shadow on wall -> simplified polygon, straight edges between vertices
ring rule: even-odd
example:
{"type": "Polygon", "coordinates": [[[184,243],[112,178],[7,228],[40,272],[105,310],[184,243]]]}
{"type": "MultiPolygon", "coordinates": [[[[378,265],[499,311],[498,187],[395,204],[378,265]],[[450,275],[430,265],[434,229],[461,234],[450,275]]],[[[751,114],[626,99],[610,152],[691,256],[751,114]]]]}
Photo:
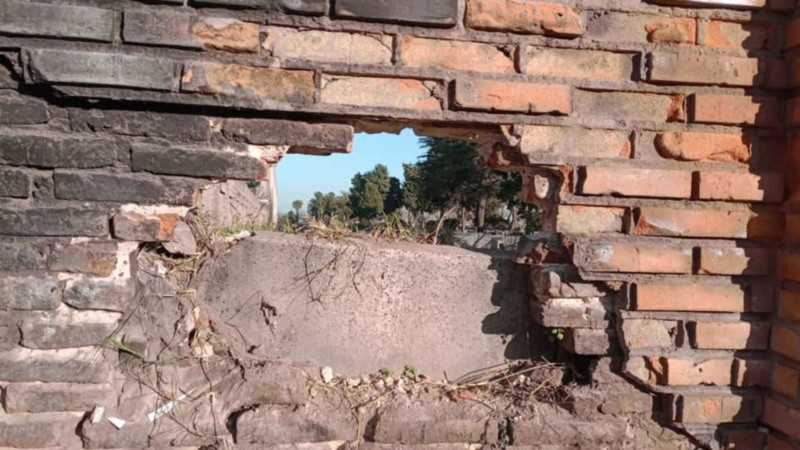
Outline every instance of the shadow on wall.
{"type": "Polygon", "coordinates": [[[430,377],[454,379],[468,372],[496,365],[508,359],[529,358],[528,346],[530,318],[525,270],[511,261],[452,247],[380,242],[361,239],[333,241],[276,233],[263,233],[241,242],[204,269],[198,277],[198,298],[204,299],[217,317],[236,330],[252,353],[258,357],[281,358],[332,366],[337,373],[350,374],[373,373],[383,368],[400,371],[409,363],[430,377]]]}

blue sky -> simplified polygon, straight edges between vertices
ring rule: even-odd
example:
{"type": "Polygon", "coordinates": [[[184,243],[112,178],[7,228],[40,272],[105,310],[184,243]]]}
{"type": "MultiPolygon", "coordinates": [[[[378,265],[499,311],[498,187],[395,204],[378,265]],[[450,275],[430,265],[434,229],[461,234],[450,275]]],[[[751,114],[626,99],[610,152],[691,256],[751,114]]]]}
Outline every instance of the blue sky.
{"type": "Polygon", "coordinates": [[[419,147],[418,138],[411,130],[406,129],[399,135],[382,133],[373,135],[362,133],[356,134],[352,154],[335,154],[328,156],[286,155],[277,166],[277,177],[279,204],[279,210],[283,213],[290,211],[292,202],[298,199],[303,201],[305,206],[316,191],[338,193],[349,190],[352,178],[356,173],[369,171],[377,164],[387,165],[391,176],[403,179],[402,164],[416,162],[424,151],[419,147]]]}

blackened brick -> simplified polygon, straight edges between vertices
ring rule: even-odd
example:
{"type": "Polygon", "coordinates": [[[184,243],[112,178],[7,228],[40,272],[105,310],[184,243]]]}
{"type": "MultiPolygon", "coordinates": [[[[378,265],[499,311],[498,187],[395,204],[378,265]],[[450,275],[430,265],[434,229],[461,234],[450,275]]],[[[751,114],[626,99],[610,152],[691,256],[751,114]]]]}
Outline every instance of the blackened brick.
{"type": "Polygon", "coordinates": [[[337,17],[364,20],[427,25],[434,26],[453,26],[457,23],[458,5],[458,0],[439,0],[435,1],[425,0],[335,0],[335,13],[337,17]]]}
{"type": "Polygon", "coordinates": [[[4,404],[7,413],[35,413],[73,411],[82,412],[91,411],[97,404],[105,404],[113,394],[113,390],[106,384],[99,385],[85,384],[59,383],[17,383],[8,385],[5,391],[4,404]]]}
{"type": "Polygon", "coordinates": [[[232,7],[260,9],[271,11],[281,11],[293,13],[312,15],[324,15],[328,9],[328,0],[193,0],[192,3],[196,5],[222,7],[232,7]]]}
{"type": "Polygon", "coordinates": [[[113,34],[115,15],[115,11],[91,7],[37,3],[28,1],[6,0],[0,3],[0,29],[1,33],[80,39],[110,42],[113,38],[113,34]]]}
{"type": "Polygon", "coordinates": [[[113,140],[92,137],[88,138],[53,135],[0,135],[0,164],[15,165],[45,168],[97,168],[113,165],[117,157],[117,146],[113,140]]]}
{"type": "Polygon", "coordinates": [[[176,64],[170,60],[116,53],[103,53],[83,51],[44,49],[24,50],[23,57],[31,82],[46,84],[76,84],[124,87],[168,91],[178,84],[176,64]]]}
{"type": "Polygon", "coordinates": [[[11,169],[0,169],[0,197],[27,198],[30,193],[30,181],[28,175],[22,171],[11,169]]]}
{"type": "Polygon", "coordinates": [[[45,268],[44,257],[41,251],[34,243],[26,242],[0,242],[0,270],[28,270],[45,268]]]}
{"type": "Polygon", "coordinates": [[[102,211],[73,208],[18,208],[0,207],[0,234],[22,236],[87,236],[92,237],[108,235],[108,217],[106,212],[102,211]]]}
{"type": "Polygon", "coordinates": [[[5,96],[0,98],[0,125],[23,125],[47,123],[49,116],[46,104],[42,100],[28,98],[5,96]]]}
{"type": "Polygon", "coordinates": [[[115,267],[117,259],[117,244],[106,242],[92,242],[88,243],[63,246],[59,245],[53,246],[47,259],[48,269],[52,271],[82,273],[101,276],[111,276],[115,267]]]}
{"type": "Polygon", "coordinates": [[[88,383],[107,382],[109,373],[108,367],[104,365],[102,356],[96,347],[57,350],[42,350],[20,349],[9,352],[0,353],[0,380],[15,382],[31,382],[35,381],[48,382],[65,382],[88,383]]]}
{"type": "Polygon", "coordinates": [[[50,277],[43,278],[30,276],[32,277],[5,277],[0,279],[0,310],[51,310],[56,308],[61,304],[62,292],[62,286],[56,278],[50,277]]]}
{"type": "Polygon", "coordinates": [[[248,179],[263,179],[267,173],[267,166],[262,160],[245,154],[207,148],[186,148],[164,147],[149,145],[137,145],[132,148],[132,170],[137,171],[144,171],[161,174],[219,178],[248,179]]]}
{"type": "Polygon", "coordinates": [[[70,122],[73,130],[85,132],[85,131],[102,132],[133,136],[157,137],[185,141],[208,141],[211,136],[211,124],[209,118],[190,114],[178,114],[115,110],[81,110],[75,109],[70,111],[70,122]]]}
{"type": "Polygon", "coordinates": [[[54,173],[56,197],[60,199],[90,201],[161,203],[183,205],[192,205],[195,193],[200,184],[198,180],[179,178],[160,177],[146,174],[112,174],[104,173],[66,172],[54,173]]]}
{"type": "Polygon", "coordinates": [[[229,119],[224,122],[223,133],[227,138],[258,145],[291,145],[291,153],[307,153],[320,154],[336,152],[346,153],[351,151],[354,131],[352,126],[336,124],[311,124],[295,121],[259,119],[229,119]]]}
{"type": "Polygon", "coordinates": [[[82,310],[98,310],[115,311],[124,312],[133,300],[135,292],[134,286],[128,284],[120,284],[108,281],[86,278],[80,280],[68,282],[67,286],[64,291],[63,298],[63,302],[74,308],[82,310]]]}

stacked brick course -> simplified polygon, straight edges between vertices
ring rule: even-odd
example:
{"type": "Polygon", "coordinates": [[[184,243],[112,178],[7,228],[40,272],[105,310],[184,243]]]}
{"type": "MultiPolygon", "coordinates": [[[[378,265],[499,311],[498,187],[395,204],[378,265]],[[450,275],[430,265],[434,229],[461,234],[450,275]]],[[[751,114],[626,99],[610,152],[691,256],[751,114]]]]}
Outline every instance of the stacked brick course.
{"type": "MultiPolygon", "coordinates": [[[[601,356],[601,364],[621,363],[627,378],[665,403],[663,423],[685,428],[704,442],[738,448],[796,448],[800,439],[800,312],[797,242],[797,127],[800,101],[786,94],[797,88],[800,23],[791,16],[796,5],[787,0],[581,0],[559,3],[531,0],[168,0],[141,2],[131,0],[43,1],[6,0],[0,3],[0,256],[0,377],[5,415],[0,416],[0,446],[38,448],[102,445],[74,433],[88,407],[112,395],[110,372],[116,355],[99,358],[97,349],[135,297],[130,256],[140,243],[169,241],[203,188],[219,180],[262,180],[285,152],[320,154],[349,151],[354,131],[394,130],[408,125],[422,134],[480,140],[488,165],[525,172],[524,197],[544,210],[544,244],[532,255],[533,315],[545,326],[566,329],[565,347],[575,354],[601,356]]],[[[139,446],[141,442],[97,441],[119,447],[139,446]]]]}

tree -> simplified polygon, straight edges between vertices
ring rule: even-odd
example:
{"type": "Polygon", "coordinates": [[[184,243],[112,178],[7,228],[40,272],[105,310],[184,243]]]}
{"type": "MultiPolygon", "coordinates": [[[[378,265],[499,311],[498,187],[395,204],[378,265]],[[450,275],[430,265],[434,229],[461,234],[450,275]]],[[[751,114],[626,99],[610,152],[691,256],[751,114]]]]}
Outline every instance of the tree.
{"type": "Polygon", "coordinates": [[[402,207],[404,202],[404,193],[402,185],[399,179],[394,177],[390,178],[389,188],[384,200],[384,211],[386,214],[390,214],[396,211],[402,207]]]}
{"type": "Polygon", "coordinates": [[[299,219],[300,217],[300,210],[301,210],[303,206],[303,202],[300,200],[297,200],[293,201],[292,206],[295,211],[296,218],[299,219]]]}
{"type": "Polygon", "coordinates": [[[315,192],[314,197],[309,201],[307,210],[309,215],[319,221],[329,223],[331,219],[335,217],[346,221],[350,216],[349,203],[349,197],[345,194],[337,195],[332,192],[325,194],[321,192],[315,192]]]}
{"type": "Polygon", "coordinates": [[[353,177],[350,191],[349,200],[350,208],[354,217],[367,221],[375,218],[385,212],[385,200],[390,188],[391,183],[387,167],[379,164],[371,171],[363,174],[358,173],[353,177]]]}

